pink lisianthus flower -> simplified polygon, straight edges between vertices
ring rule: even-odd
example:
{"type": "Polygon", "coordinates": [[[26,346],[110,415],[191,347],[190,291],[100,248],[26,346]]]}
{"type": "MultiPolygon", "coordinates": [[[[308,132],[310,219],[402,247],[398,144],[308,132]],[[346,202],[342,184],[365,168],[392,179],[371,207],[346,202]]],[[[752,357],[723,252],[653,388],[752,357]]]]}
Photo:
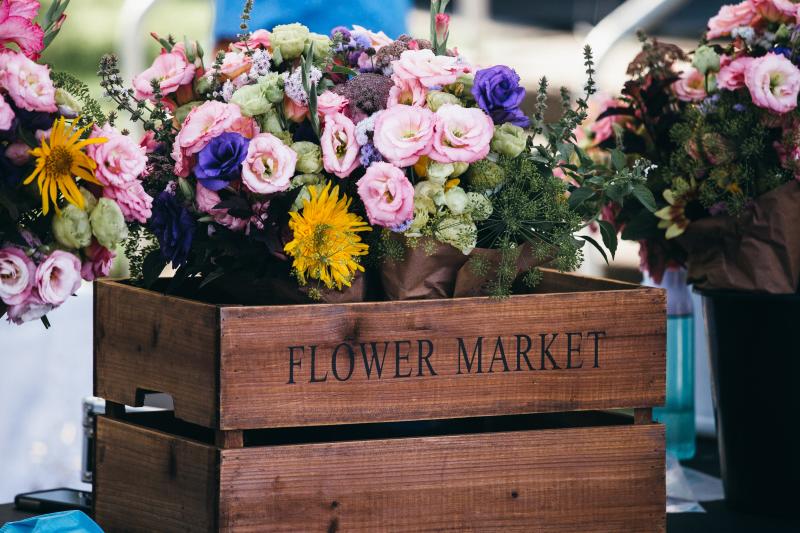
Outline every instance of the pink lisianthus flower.
{"type": "Polygon", "coordinates": [[[58,109],[55,103],[55,89],[51,80],[49,67],[38,64],[21,54],[7,51],[0,51],[0,88],[5,88],[17,107],[30,111],[45,112],[56,112],[58,109]]]}
{"type": "Polygon", "coordinates": [[[137,180],[145,173],[147,162],[146,149],[136,142],[128,135],[124,135],[106,123],[102,128],[94,127],[91,138],[103,138],[107,139],[106,143],[89,145],[86,149],[87,155],[98,164],[95,173],[96,178],[105,186],[111,185],[119,187],[137,180]]]}
{"type": "Polygon", "coordinates": [[[85,260],[81,268],[81,278],[90,282],[98,278],[102,278],[107,276],[111,270],[116,254],[114,251],[104,247],[98,243],[94,238],[90,245],[84,249],[85,260]]]}
{"type": "Polygon", "coordinates": [[[39,2],[35,0],[0,0],[0,47],[11,43],[16,44],[25,56],[34,60],[38,59],[39,55],[44,48],[44,32],[40,26],[33,21],[39,10],[39,2]]]}
{"type": "Polygon", "coordinates": [[[708,23],[707,39],[713,39],[729,36],[734,29],[740,27],[750,25],[756,15],[756,10],[751,0],[744,0],[738,4],[732,5],[723,5],[717,15],[711,18],[708,23]]]}
{"type": "Polygon", "coordinates": [[[479,108],[465,108],[452,104],[445,104],[438,109],[436,113],[435,131],[433,141],[433,147],[429,155],[432,160],[443,163],[460,162],[471,163],[485,158],[489,151],[490,143],[494,133],[494,125],[492,119],[479,108]]]}
{"type": "Polygon", "coordinates": [[[291,179],[295,171],[297,160],[297,153],[272,134],[262,133],[253,138],[249,145],[247,154],[242,164],[242,181],[245,187],[256,194],[270,194],[284,191],[289,188],[291,179]]]}
{"type": "Polygon", "coordinates": [[[270,49],[270,32],[264,29],[259,29],[252,32],[247,40],[248,41],[239,41],[232,44],[232,48],[242,51],[249,49],[255,49],[261,47],[265,49],[270,49]]]}
{"type": "Polygon", "coordinates": [[[232,80],[235,80],[244,74],[250,71],[252,64],[251,58],[243,52],[239,51],[231,51],[226,53],[220,68],[220,71],[224,78],[232,80]]]}
{"type": "Polygon", "coordinates": [[[407,50],[402,53],[399,59],[392,62],[393,75],[402,80],[416,80],[425,87],[430,88],[436,86],[438,87],[454,83],[459,75],[469,70],[468,66],[460,63],[457,57],[435,55],[433,51],[426,49],[420,50],[407,50]]]}
{"type": "Polygon", "coordinates": [[[800,89],[800,71],[792,62],[782,55],[770,53],[754,59],[747,65],[745,72],[745,83],[750,92],[754,105],[782,114],[796,108],[800,89]]]}
{"type": "Polygon", "coordinates": [[[323,158],[323,165],[326,171],[334,174],[340,178],[346,178],[359,166],[359,146],[356,140],[355,126],[351,120],[342,113],[327,116],[320,141],[323,158]]]}
{"type": "Polygon", "coordinates": [[[21,304],[28,298],[34,286],[36,267],[34,263],[21,249],[14,247],[0,248],[0,300],[10,306],[21,304]]]}
{"type": "Polygon", "coordinates": [[[222,201],[218,193],[207,188],[198,183],[196,187],[196,194],[195,198],[198,210],[212,216],[215,222],[235,232],[242,232],[247,226],[247,220],[230,215],[228,209],[220,208],[215,208],[222,201]]]}
{"type": "Polygon", "coordinates": [[[142,185],[138,180],[118,186],[107,186],[103,188],[103,197],[108,198],[115,201],[120,208],[126,221],[129,222],[137,221],[141,223],[146,223],[152,215],[152,208],[153,198],[147,194],[142,185]]]}
{"type": "Polygon", "coordinates": [[[427,89],[416,79],[403,79],[393,75],[392,79],[394,84],[389,93],[389,98],[387,104],[387,108],[397,105],[409,105],[423,107],[427,105],[426,99],[427,93],[427,89]]]}
{"type": "Polygon", "coordinates": [[[745,72],[748,66],[754,59],[750,57],[741,57],[733,60],[728,56],[721,56],[720,69],[717,75],[717,85],[720,89],[732,91],[745,87],[745,72]]]}
{"type": "Polygon", "coordinates": [[[14,121],[15,115],[13,110],[2,95],[0,95],[0,131],[5,131],[9,130],[12,126],[14,121]]]}
{"type": "Polygon", "coordinates": [[[231,131],[243,117],[238,105],[214,101],[207,101],[190,111],[185,120],[181,129],[177,135],[173,147],[172,158],[176,161],[175,170],[176,175],[180,177],[186,177],[190,174],[191,158],[209,144],[212,139],[227,131],[231,131]]]}
{"type": "Polygon", "coordinates": [[[160,144],[155,137],[155,133],[151,130],[147,130],[144,134],[141,139],[139,145],[144,149],[146,154],[152,153],[159,149],[160,144]]]}
{"type": "Polygon", "coordinates": [[[40,319],[57,306],[43,301],[39,295],[35,287],[26,300],[20,304],[9,306],[7,310],[8,320],[16,325],[20,325],[27,322],[40,319]]]}
{"type": "Polygon", "coordinates": [[[319,95],[317,102],[317,106],[318,112],[322,117],[343,112],[349,103],[348,99],[343,96],[333,92],[333,91],[328,90],[319,95]]]}
{"type": "Polygon", "coordinates": [[[375,127],[373,141],[377,149],[386,160],[399,167],[406,167],[417,163],[420,157],[429,153],[431,149],[435,128],[435,115],[427,108],[398,104],[380,113],[375,121],[375,127]]]}
{"type": "Polygon", "coordinates": [[[192,83],[196,72],[196,67],[188,61],[184,53],[178,49],[171,52],[162,52],[154,61],[152,66],[133,78],[133,84],[136,98],[154,100],[152,85],[152,80],[158,80],[161,94],[165,96],[177,92],[180,87],[192,83]]]}
{"type": "Polygon", "coordinates": [[[695,102],[703,100],[707,95],[705,88],[705,77],[696,68],[690,68],[680,74],[679,79],[672,84],[673,91],[679,100],[687,102],[695,102]]]}
{"type": "Polygon", "coordinates": [[[791,0],[751,0],[752,6],[758,15],[771,22],[795,22],[798,14],[798,5],[791,0]]]}
{"type": "Polygon", "coordinates": [[[296,123],[301,123],[308,117],[308,107],[304,105],[299,104],[287,96],[284,100],[283,104],[284,116],[289,120],[296,123]]]}
{"type": "Polygon", "coordinates": [[[37,267],[35,275],[37,292],[43,302],[58,306],[62,304],[77,291],[81,283],[81,263],[78,257],[71,253],[60,250],[55,250],[37,267]]]}
{"type": "Polygon", "coordinates": [[[371,47],[378,51],[384,46],[391,44],[395,41],[387,36],[383,31],[375,32],[358,25],[353,25],[351,33],[357,35],[362,35],[367,37],[370,41],[371,47]]]}
{"type": "Polygon", "coordinates": [[[358,182],[357,188],[359,196],[364,203],[370,223],[390,228],[401,225],[413,217],[414,203],[414,188],[406,176],[404,171],[387,162],[375,162],[367,170],[365,174],[358,182]]]}

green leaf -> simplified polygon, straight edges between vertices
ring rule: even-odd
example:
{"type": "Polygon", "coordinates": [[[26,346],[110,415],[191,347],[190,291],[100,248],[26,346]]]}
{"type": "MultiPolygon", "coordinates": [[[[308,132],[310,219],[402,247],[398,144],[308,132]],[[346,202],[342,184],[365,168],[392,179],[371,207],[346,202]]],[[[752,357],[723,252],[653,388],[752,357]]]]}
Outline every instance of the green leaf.
{"type": "Polygon", "coordinates": [[[658,229],[658,219],[650,212],[646,210],[640,210],[638,213],[625,223],[623,230],[620,237],[625,240],[638,241],[656,237],[663,234],[663,230],[658,229]]]}
{"type": "Polygon", "coordinates": [[[611,153],[611,158],[612,164],[615,170],[620,171],[625,168],[627,163],[625,154],[621,151],[617,149],[613,149],[611,153]]]}
{"type": "Polygon", "coordinates": [[[200,284],[199,283],[198,289],[202,288],[214,281],[222,277],[226,272],[222,269],[218,269],[206,275],[200,284]]]}
{"type": "Polygon", "coordinates": [[[618,182],[613,183],[606,188],[606,193],[611,200],[620,204],[624,203],[624,200],[628,195],[631,191],[631,186],[629,182],[618,182]]]}
{"type": "Polygon", "coordinates": [[[591,166],[595,163],[588,154],[581,148],[573,144],[574,149],[578,156],[582,166],[591,166]]]}
{"type": "Polygon", "coordinates": [[[614,258],[618,245],[618,241],[617,232],[613,225],[610,222],[603,220],[598,221],[602,238],[605,245],[611,253],[611,257],[614,258]]]}
{"type": "Polygon", "coordinates": [[[561,157],[565,161],[570,161],[574,153],[574,146],[570,143],[562,143],[558,145],[558,151],[561,157]]]}
{"type": "Polygon", "coordinates": [[[641,183],[638,183],[633,185],[633,194],[646,209],[651,212],[655,212],[657,209],[656,201],[654,196],[647,186],[641,183]]]}
{"type": "Polygon", "coordinates": [[[584,187],[573,190],[569,198],[569,205],[571,209],[575,210],[586,201],[593,197],[595,195],[594,191],[590,188],[584,187]]]}
{"type": "Polygon", "coordinates": [[[334,64],[331,68],[331,72],[335,73],[342,74],[349,76],[355,76],[359,73],[352,69],[342,65],[334,64]]]}
{"type": "Polygon", "coordinates": [[[609,263],[607,255],[605,251],[601,245],[593,238],[587,235],[580,235],[579,238],[591,244],[597,249],[604,259],[607,265],[609,263]]]}

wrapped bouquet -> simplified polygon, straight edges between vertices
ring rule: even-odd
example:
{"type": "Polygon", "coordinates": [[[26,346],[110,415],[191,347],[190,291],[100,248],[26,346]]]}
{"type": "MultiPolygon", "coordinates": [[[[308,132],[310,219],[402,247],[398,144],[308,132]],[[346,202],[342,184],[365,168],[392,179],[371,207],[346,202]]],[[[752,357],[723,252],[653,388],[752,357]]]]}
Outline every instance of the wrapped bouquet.
{"type": "Polygon", "coordinates": [[[136,141],[114,129],[107,121],[84,85],[67,74],[55,73],[34,61],[56,35],[63,22],[68,1],[56,0],[36,23],[40,4],[34,0],[1,0],[0,5],[0,314],[6,313],[11,322],[20,323],[41,318],[47,326],[46,314],[66,301],[84,281],[109,274],[119,244],[128,236],[127,221],[149,219],[151,201],[138,180],[145,170],[145,151],[136,141]]]}

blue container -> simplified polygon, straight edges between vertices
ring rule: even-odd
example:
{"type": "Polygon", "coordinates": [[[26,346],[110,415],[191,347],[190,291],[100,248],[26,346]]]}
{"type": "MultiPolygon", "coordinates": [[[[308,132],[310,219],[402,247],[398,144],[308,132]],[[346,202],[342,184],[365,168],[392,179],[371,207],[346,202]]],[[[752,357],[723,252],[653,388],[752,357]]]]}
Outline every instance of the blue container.
{"type": "Polygon", "coordinates": [[[691,293],[686,283],[686,271],[682,269],[670,269],[665,272],[661,287],[667,289],[667,386],[665,407],[654,409],[654,418],[665,425],[667,452],[673,454],[679,459],[689,459],[695,455],[696,444],[694,389],[695,357],[694,343],[695,337],[693,307],[691,293]]]}

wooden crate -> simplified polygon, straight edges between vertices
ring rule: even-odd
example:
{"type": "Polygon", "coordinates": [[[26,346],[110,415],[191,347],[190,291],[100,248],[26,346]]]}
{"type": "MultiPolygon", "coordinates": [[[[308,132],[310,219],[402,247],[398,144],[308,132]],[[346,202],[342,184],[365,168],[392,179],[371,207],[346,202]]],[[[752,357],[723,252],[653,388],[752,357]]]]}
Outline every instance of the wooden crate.
{"type": "Polygon", "coordinates": [[[650,407],[663,404],[665,392],[665,295],[661,290],[546,271],[537,293],[498,301],[482,298],[425,301],[249,307],[207,304],[104,281],[95,285],[95,394],[108,400],[111,415],[122,416],[122,405],[140,405],[146,392],[170,393],[174,402],[174,425],[157,429],[138,426],[127,420],[103,420],[98,427],[96,518],[106,530],[342,531],[511,530],[659,531],[664,529],[663,428],[650,422],[650,407]],[[631,424],[609,424],[588,413],[568,424],[542,425],[543,414],[607,410],[635,409],[631,424]],[[410,422],[445,429],[414,434],[402,429],[410,422]],[[518,421],[511,431],[501,430],[509,416],[518,421]],[[400,436],[386,441],[380,432],[400,436]]]}

